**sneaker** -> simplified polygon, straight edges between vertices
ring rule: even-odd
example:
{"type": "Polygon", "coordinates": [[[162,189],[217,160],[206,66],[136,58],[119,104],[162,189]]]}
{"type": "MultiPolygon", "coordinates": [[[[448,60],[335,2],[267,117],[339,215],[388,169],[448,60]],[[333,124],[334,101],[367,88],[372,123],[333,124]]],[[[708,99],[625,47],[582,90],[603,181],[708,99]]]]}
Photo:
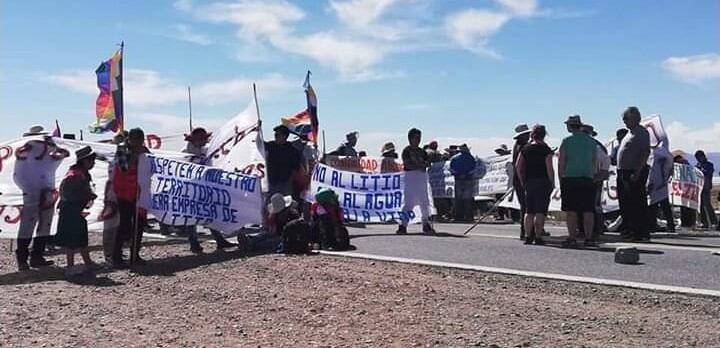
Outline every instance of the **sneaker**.
{"type": "Polygon", "coordinates": [[[404,235],[407,234],[407,227],[403,225],[399,225],[397,231],[396,229],[396,234],[400,235],[404,235]]]}
{"type": "Polygon", "coordinates": [[[46,260],[45,259],[41,257],[36,257],[38,258],[31,258],[30,263],[30,267],[37,268],[41,268],[49,266],[54,264],[54,261],[46,260]]]}
{"type": "Polygon", "coordinates": [[[423,226],[423,233],[427,235],[435,235],[436,233],[436,232],[430,223],[425,223],[423,226]]]}

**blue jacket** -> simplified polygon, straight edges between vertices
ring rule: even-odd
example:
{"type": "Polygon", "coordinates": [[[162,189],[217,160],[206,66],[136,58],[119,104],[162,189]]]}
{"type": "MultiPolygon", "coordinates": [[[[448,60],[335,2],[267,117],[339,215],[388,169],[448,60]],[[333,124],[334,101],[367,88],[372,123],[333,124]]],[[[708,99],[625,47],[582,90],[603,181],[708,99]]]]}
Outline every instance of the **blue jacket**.
{"type": "Polygon", "coordinates": [[[712,179],[714,172],[714,166],[712,162],[706,161],[704,162],[700,162],[696,164],[696,167],[701,170],[704,176],[704,184],[702,190],[705,191],[710,191],[712,188],[712,179]]]}
{"type": "Polygon", "coordinates": [[[450,161],[450,170],[453,175],[462,179],[467,179],[471,178],[474,171],[477,165],[476,159],[469,153],[465,152],[460,152],[452,157],[450,161]]]}

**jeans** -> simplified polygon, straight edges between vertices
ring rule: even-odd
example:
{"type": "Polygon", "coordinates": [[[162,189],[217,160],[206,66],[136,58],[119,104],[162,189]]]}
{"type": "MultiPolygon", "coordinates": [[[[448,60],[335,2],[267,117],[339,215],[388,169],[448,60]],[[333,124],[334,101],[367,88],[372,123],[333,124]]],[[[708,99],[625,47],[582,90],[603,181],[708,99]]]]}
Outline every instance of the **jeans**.
{"type": "Polygon", "coordinates": [[[122,260],[122,247],[124,241],[131,240],[131,255],[138,256],[141,244],[143,231],[145,223],[145,217],[136,212],[136,202],[119,200],[118,203],[118,208],[120,216],[120,223],[115,235],[115,242],[113,248],[113,261],[117,262],[122,260]],[[132,240],[134,235],[134,243],[132,240]]]}
{"type": "Polygon", "coordinates": [[[641,172],[640,177],[632,182],[631,177],[635,170],[618,170],[618,174],[617,189],[620,202],[621,214],[624,222],[634,238],[645,238],[649,237],[648,219],[648,196],[646,188],[646,184],[649,172],[648,166],[645,166],[641,172]]]}
{"type": "Polygon", "coordinates": [[[711,194],[711,190],[701,190],[701,197],[700,210],[701,220],[703,227],[709,227],[713,226],[717,224],[717,220],[714,209],[712,205],[711,194]]]}
{"type": "Polygon", "coordinates": [[[658,212],[661,211],[663,216],[667,222],[667,228],[670,230],[674,230],[675,226],[675,223],[672,211],[672,208],[670,204],[669,199],[665,199],[650,206],[649,222],[651,227],[657,227],[657,222],[658,212]]]}

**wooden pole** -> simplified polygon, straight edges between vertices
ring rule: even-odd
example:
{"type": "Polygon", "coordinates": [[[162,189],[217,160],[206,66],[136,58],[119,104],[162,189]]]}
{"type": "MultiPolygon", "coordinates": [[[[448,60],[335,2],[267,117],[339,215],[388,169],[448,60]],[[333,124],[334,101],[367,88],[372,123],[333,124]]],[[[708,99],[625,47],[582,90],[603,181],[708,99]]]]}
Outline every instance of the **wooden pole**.
{"type": "Polygon", "coordinates": [[[191,94],[191,88],[192,87],[188,86],[188,95],[189,115],[189,127],[191,133],[193,129],[192,107],[191,94]]]}

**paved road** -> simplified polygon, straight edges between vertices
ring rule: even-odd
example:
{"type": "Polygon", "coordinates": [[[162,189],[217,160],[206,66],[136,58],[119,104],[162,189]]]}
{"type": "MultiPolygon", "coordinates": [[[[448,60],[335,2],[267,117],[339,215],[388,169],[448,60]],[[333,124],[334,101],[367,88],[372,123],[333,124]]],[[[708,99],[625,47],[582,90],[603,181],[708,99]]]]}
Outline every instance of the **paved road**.
{"type": "Polygon", "coordinates": [[[562,249],[557,246],[566,233],[561,227],[548,227],[549,231],[553,236],[547,246],[527,246],[517,239],[519,225],[480,225],[465,237],[462,233],[471,225],[461,224],[435,224],[440,235],[431,237],[419,234],[419,226],[410,226],[410,235],[400,236],[394,234],[395,226],[387,225],[369,225],[364,228],[351,227],[350,231],[353,245],[358,253],[467,264],[480,266],[588,277],[715,290],[720,290],[720,257],[712,253],[720,250],[720,237],[707,237],[661,234],[650,243],[634,244],[613,242],[612,236],[597,248],[583,249],[562,249]],[[621,245],[634,245],[640,250],[640,265],[625,265],[614,263],[614,248],[621,245]]]}

